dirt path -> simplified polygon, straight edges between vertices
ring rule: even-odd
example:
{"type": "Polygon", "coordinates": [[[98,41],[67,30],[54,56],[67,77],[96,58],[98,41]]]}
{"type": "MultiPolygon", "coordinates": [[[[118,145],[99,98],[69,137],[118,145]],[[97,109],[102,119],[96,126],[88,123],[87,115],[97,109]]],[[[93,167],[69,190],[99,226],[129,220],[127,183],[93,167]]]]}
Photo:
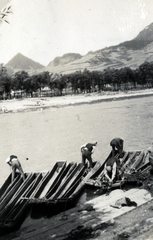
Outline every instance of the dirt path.
{"type": "Polygon", "coordinates": [[[135,98],[140,97],[149,96],[153,95],[153,89],[148,89],[144,90],[123,92],[119,91],[120,92],[109,92],[93,93],[89,94],[69,95],[59,97],[33,98],[18,99],[6,100],[1,100],[0,103],[0,113],[4,113],[4,108],[6,108],[6,111],[11,112],[31,111],[38,110],[42,110],[46,108],[53,107],[59,107],[63,106],[76,105],[90,103],[95,103],[105,101],[112,101],[121,100],[129,98],[135,98]]]}

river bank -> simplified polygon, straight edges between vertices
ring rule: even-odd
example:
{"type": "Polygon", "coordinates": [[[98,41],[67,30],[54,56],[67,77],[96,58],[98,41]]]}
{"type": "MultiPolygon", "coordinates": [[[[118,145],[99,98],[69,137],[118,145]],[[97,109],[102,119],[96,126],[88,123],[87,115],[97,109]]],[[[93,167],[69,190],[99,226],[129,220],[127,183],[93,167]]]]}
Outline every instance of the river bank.
{"type": "Polygon", "coordinates": [[[101,102],[123,100],[133,98],[137,98],[141,97],[152,96],[153,94],[153,89],[146,89],[144,90],[130,91],[124,92],[120,91],[116,92],[107,92],[84,94],[73,95],[69,95],[57,97],[50,97],[30,98],[15,99],[9,100],[1,100],[0,103],[0,112],[3,113],[14,112],[12,113],[19,112],[29,111],[42,110],[47,108],[56,107],[60,107],[73,105],[88,104],[96,103],[101,102]]]}

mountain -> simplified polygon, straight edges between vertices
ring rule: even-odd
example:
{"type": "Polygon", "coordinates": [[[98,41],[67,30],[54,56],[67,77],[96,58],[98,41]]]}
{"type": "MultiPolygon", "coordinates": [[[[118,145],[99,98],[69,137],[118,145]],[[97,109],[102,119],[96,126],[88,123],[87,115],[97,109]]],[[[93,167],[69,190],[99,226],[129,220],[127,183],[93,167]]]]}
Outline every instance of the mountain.
{"type": "Polygon", "coordinates": [[[133,69],[134,69],[140,66],[143,62],[148,61],[148,62],[153,61],[153,56],[152,52],[153,46],[153,23],[151,23],[151,24],[143,29],[133,40],[127,41],[126,41],[115,46],[111,46],[103,49],[92,52],[92,51],[88,52],[85,56],[83,56],[80,58],[69,63],[52,65],[50,64],[45,68],[47,71],[61,73],[69,73],[74,72],[80,70],[80,71],[86,68],[91,71],[96,70],[102,70],[108,68],[108,67],[115,68],[129,67],[133,69]]]}
{"type": "Polygon", "coordinates": [[[119,46],[123,46],[127,48],[125,49],[140,50],[144,48],[149,44],[152,42],[153,42],[153,24],[152,22],[149,26],[145,27],[145,29],[140,32],[137,37],[130,41],[127,41],[123,43],[119,44],[119,46]]]}
{"type": "Polygon", "coordinates": [[[153,61],[153,23],[146,27],[133,39],[129,41],[126,41],[117,45],[108,47],[95,51],[89,51],[86,55],[82,56],[77,53],[67,53],[60,57],[56,57],[54,60],[50,61],[46,67],[26,57],[21,54],[18,54],[11,60],[6,64],[6,68],[14,72],[21,70],[21,69],[26,71],[30,74],[32,74],[44,71],[48,71],[54,73],[61,73],[66,74],[71,73],[77,71],[81,71],[86,68],[91,71],[97,70],[101,71],[109,67],[112,68],[118,68],[129,67],[132,69],[136,68],[146,61],[150,62],[153,61]]]}
{"type": "Polygon", "coordinates": [[[14,74],[12,73],[23,70],[29,73],[29,74],[33,74],[36,73],[44,68],[44,66],[39,63],[34,61],[27,57],[26,57],[20,53],[19,53],[9,61],[5,66],[7,68],[7,72],[10,74],[14,74]]]}
{"type": "Polygon", "coordinates": [[[65,54],[61,57],[57,57],[52,61],[48,64],[48,67],[55,67],[61,65],[67,64],[79,59],[83,58],[82,57],[80,54],[74,53],[68,53],[66,54],[65,54]]]}

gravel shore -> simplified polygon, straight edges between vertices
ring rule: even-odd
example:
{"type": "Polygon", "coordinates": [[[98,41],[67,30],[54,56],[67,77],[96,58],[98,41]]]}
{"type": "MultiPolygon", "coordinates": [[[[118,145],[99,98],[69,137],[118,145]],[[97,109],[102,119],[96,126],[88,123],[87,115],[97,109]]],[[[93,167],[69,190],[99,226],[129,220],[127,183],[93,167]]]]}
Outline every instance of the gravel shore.
{"type": "Polygon", "coordinates": [[[109,92],[93,93],[83,94],[73,95],[69,95],[58,97],[49,97],[29,98],[16,99],[8,100],[1,100],[0,103],[0,113],[9,112],[16,112],[40,110],[47,108],[56,107],[61,107],[73,105],[86,104],[96,103],[106,101],[112,101],[123,100],[129,98],[136,98],[149,96],[153,95],[153,89],[147,89],[145,90],[130,91],[124,92],[120,91],[116,92],[109,92]],[[3,110],[6,109],[6,111],[3,110]]]}

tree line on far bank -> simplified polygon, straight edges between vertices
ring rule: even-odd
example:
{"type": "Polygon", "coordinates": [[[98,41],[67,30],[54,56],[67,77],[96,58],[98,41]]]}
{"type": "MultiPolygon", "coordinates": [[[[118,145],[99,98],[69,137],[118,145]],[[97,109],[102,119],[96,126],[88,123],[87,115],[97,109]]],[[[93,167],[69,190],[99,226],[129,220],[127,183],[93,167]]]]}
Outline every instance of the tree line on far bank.
{"type": "Polygon", "coordinates": [[[53,96],[60,96],[68,94],[73,94],[86,93],[106,91],[116,91],[121,90],[123,91],[132,89],[149,88],[153,88],[153,62],[145,62],[136,69],[132,69],[128,67],[120,68],[121,69],[109,68],[105,69],[102,71],[89,71],[87,68],[82,71],[77,71],[73,73],[67,74],[54,74],[47,71],[37,74],[30,76],[27,72],[23,71],[16,72],[13,76],[8,76],[6,68],[4,72],[1,66],[0,73],[0,99],[9,99],[17,97],[29,97],[42,96],[42,94],[46,93],[46,96],[52,97],[53,96]]]}

